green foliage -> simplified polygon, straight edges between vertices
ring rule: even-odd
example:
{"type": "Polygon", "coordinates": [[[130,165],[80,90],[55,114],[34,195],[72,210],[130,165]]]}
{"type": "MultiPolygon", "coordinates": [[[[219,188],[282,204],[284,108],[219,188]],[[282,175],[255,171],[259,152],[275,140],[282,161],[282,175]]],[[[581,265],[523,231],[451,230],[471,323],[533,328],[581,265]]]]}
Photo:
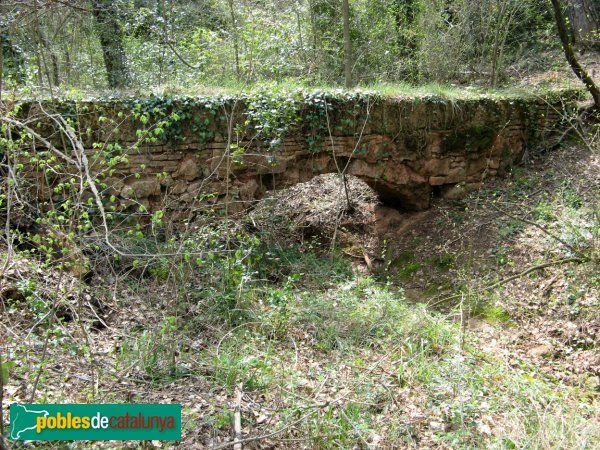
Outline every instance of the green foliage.
{"type": "Polygon", "coordinates": [[[255,354],[256,348],[250,344],[243,345],[233,340],[225,346],[220,354],[213,359],[215,370],[212,376],[213,383],[218,386],[225,388],[232,392],[237,384],[241,383],[245,392],[266,390],[274,380],[273,375],[273,368],[271,367],[269,350],[264,354],[259,355],[255,354]]]}
{"type": "MultiPolygon", "coordinates": [[[[4,59],[4,78],[8,84],[47,90],[53,93],[60,88],[94,90],[106,88],[106,79],[111,80],[111,88],[125,83],[136,89],[156,88],[162,93],[198,85],[228,87],[239,91],[250,84],[299,82],[305,85],[342,84],[344,60],[341,3],[324,0],[284,3],[268,0],[256,4],[238,0],[177,1],[165,8],[160,1],[106,2],[104,9],[78,10],[78,14],[69,14],[70,8],[54,8],[51,14],[38,14],[39,26],[20,26],[28,6],[15,4],[0,25],[4,59]]],[[[517,65],[520,70],[546,68],[548,48],[557,49],[552,19],[547,9],[537,1],[496,0],[439,2],[431,0],[360,0],[350,3],[350,36],[353,78],[362,85],[383,82],[484,81],[495,86],[500,79],[506,79],[510,67],[517,65]]]]}
{"type": "MultiPolygon", "coordinates": [[[[22,129],[3,124],[0,135],[1,158],[14,162],[7,190],[0,193],[0,213],[7,214],[6,201],[13,200],[12,213],[32,207],[10,234],[15,251],[40,271],[71,272],[81,282],[92,268],[102,284],[114,279],[111,307],[143,317],[106,351],[92,348],[85,321],[67,330],[61,320],[50,328],[51,311],[66,306],[65,292],[45,293],[42,278],[25,276],[15,284],[20,300],[10,299],[9,314],[22,307],[35,324],[27,334],[34,344],[30,350],[18,344],[1,367],[2,380],[24,353],[29,363],[18,366],[17,379],[30,380],[33,361],[42,384],[51,379],[52,357],[37,358],[43,337],[57,353],[88,356],[95,382],[107,374],[152,387],[188,378],[229,394],[241,383],[243,391],[261,396],[278,395],[277,420],[293,439],[306,435],[308,444],[325,448],[359,448],[384,433],[390,448],[413,445],[414,417],[402,409],[412,401],[432,412],[424,426],[434,428],[434,417],[446,427],[430,434],[438,445],[465,448],[577,446],[578,432],[591,414],[589,406],[573,405],[570,389],[558,392],[555,384],[518,359],[508,364],[473,349],[472,334],[450,318],[408,301],[399,287],[353,273],[352,264],[339,253],[326,253],[318,241],[283,247],[209,207],[196,210],[192,222],[177,230],[169,221],[169,204],[154,209],[134,199],[126,206],[106,182],[147,144],[166,144],[176,149],[192,138],[202,145],[228,135],[235,163],[244,164],[248,141],[268,147],[275,157],[289,133],[302,133],[312,153],[328,151],[329,133],[358,136],[378,96],[408,92],[422,102],[445,102],[455,97],[480,98],[481,90],[462,91],[435,83],[419,88],[376,83],[382,80],[462,79],[465,67],[495,79],[524,51],[517,40],[535,44],[529,33],[539,33],[548,25],[544,17],[533,17],[532,2],[484,2],[481,11],[465,0],[441,6],[428,1],[390,2],[368,0],[351,3],[352,39],[356,56],[354,71],[359,81],[376,87],[376,91],[315,90],[293,84],[299,80],[334,83],[341,78],[340,24],[335,3],[322,1],[285,5],[269,1],[235,4],[233,20],[222,2],[174,2],[169,12],[158,1],[121,2],[125,45],[136,86],[216,84],[238,90],[244,82],[281,81],[279,85],[257,88],[242,96],[180,97],[168,94],[101,99],[94,107],[82,101],[80,93],[48,110],[65,128],[42,121],[29,123],[74,159],[83,157],[67,148],[72,128],[90,151],[88,159],[98,173],[90,181],[78,163],[71,165],[51,150],[30,151],[34,138],[22,129]],[[233,48],[237,39],[241,74],[235,74],[233,48]],[[500,422],[501,432],[485,432],[491,417],[500,422]],[[514,32],[508,35],[507,8],[514,14],[514,32]],[[38,201],[27,196],[29,190],[49,193],[38,201]],[[33,183],[26,178],[30,169],[41,174],[33,183]],[[134,142],[121,136],[131,128],[135,131],[134,142]],[[190,72],[181,59],[199,67],[190,72]],[[122,285],[127,297],[115,295],[122,285]]],[[[532,216],[592,261],[597,261],[598,211],[588,208],[585,195],[567,183],[554,198],[541,198],[532,216]]],[[[448,272],[428,287],[427,295],[453,289],[463,295],[468,310],[497,325],[511,320],[509,311],[448,278],[460,267],[455,256],[443,253],[423,260],[408,250],[387,263],[388,280],[407,281],[420,271],[448,272]]],[[[95,77],[101,57],[97,43],[90,43],[89,54],[69,53],[79,70],[63,82],[84,88],[101,87],[95,77]]],[[[496,221],[502,241],[495,253],[498,266],[512,265],[510,241],[525,229],[522,221],[496,221]]],[[[13,40],[23,44],[27,85],[46,84],[43,66],[35,80],[38,57],[25,30],[13,40]]],[[[569,318],[586,313],[581,287],[575,283],[566,287],[569,318]]],[[[232,416],[228,410],[204,415],[205,422],[225,433],[232,416]]],[[[525,195],[535,187],[526,176],[514,172],[512,196],[525,195]]],[[[493,135],[479,126],[469,130],[481,148],[489,146],[493,135]]],[[[467,211],[451,211],[449,218],[457,227],[469,219],[467,211]]],[[[66,16],[64,29],[81,33],[89,29],[66,16]]],[[[150,174],[143,165],[130,179],[155,176],[163,182],[168,174],[150,174]]],[[[573,348],[591,349],[594,343],[573,341],[573,348]]],[[[523,120],[533,128],[536,111],[529,111],[523,120]]],[[[51,32],[51,19],[43,19],[42,35],[51,32]]],[[[215,200],[216,193],[200,192],[202,200],[215,200]]],[[[56,29],[57,43],[65,42],[66,35],[56,29]]],[[[589,275],[591,286],[598,285],[597,275],[589,275]]],[[[521,95],[498,91],[495,96],[521,95]]],[[[5,117],[19,117],[18,108],[5,117]]],[[[8,76],[17,79],[13,65],[8,76]]],[[[51,65],[53,43],[47,56],[51,65]]],[[[445,142],[460,149],[460,142],[445,142]]]]}
{"type": "MultiPolygon", "coordinates": [[[[422,20],[420,28],[422,38],[417,59],[422,74],[437,80],[452,80],[486,76],[490,85],[495,86],[505,74],[503,69],[512,63],[516,63],[525,52],[527,46],[531,47],[553,44],[548,39],[553,26],[552,18],[539,2],[533,2],[512,0],[508,1],[486,0],[476,2],[461,0],[449,4],[428,0],[424,0],[422,20]],[[470,66],[471,74],[465,74],[465,66],[470,66]]],[[[531,62],[539,65],[541,61],[531,62]]]]}
{"type": "Polygon", "coordinates": [[[510,322],[511,319],[509,313],[505,309],[500,306],[496,305],[489,305],[485,304],[475,309],[474,314],[478,315],[482,317],[488,322],[492,324],[499,323],[505,323],[510,322]]]}
{"type": "Polygon", "coordinates": [[[455,264],[455,260],[456,258],[452,255],[448,254],[439,255],[433,256],[427,259],[427,262],[431,264],[437,268],[442,271],[447,271],[451,269],[455,264]]]}
{"type": "MultiPolygon", "coordinates": [[[[344,286],[322,294],[305,293],[299,300],[291,320],[303,324],[311,324],[314,328],[315,338],[319,346],[325,349],[346,349],[350,346],[361,345],[374,346],[396,339],[400,335],[415,333],[420,336],[417,340],[423,345],[433,345],[434,342],[424,337],[417,329],[419,309],[408,308],[404,301],[402,291],[394,293],[384,286],[377,285],[370,277],[349,282],[344,286]]],[[[422,333],[428,333],[425,328],[422,333]]]]}
{"type": "Polygon", "coordinates": [[[534,214],[535,218],[541,221],[546,222],[551,222],[555,220],[554,211],[554,206],[545,202],[539,202],[535,209],[534,214]]]}
{"type": "Polygon", "coordinates": [[[499,229],[498,230],[499,234],[502,239],[508,239],[512,237],[516,234],[523,230],[525,224],[521,221],[512,218],[506,221],[499,220],[498,225],[499,229]]]}
{"type": "Polygon", "coordinates": [[[285,97],[275,96],[269,93],[258,93],[247,100],[245,114],[247,118],[245,124],[255,130],[258,139],[266,144],[273,151],[277,150],[283,143],[283,139],[290,129],[300,122],[299,110],[301,98],[297,92],[294,96],[285,97]]]}
{"type": "Polygon", "coordinates": [[[0,367],[1,371],[0,370],[0,375],[2,378],[2,384],[7,385],[9,381],[9,377],[10,369],[16,367],[16,363],[15,363],[11,361],[2,361],[2,363],[0,367]]]}
{"type": "Polygon", "coordinates": [[[217,127],[222,125],[222,114],[226,99],[216,98],[201,98],[197,99],[189,97],[165,96],[151,96],[146,98],[128,98],[120,100],[120,106],[130,109],[132,113],[132,119],[141,124],[137,131],[138,138],[142,141],[155,142],[159,139],[174,146],[188,139],[183,130],[189,129],[198,136],[201,146],[213,139],[217,127]],[[202,114],[198,114],[200,110],[202,114]]]}
{"type": "Polygon", "coordinates": [[[317,289],[326,288],[333,284],[349,279],[352,274],[351,265],[348,260],[338,253],[320,255],[315,252],[320,248],[318,242],[303,251],[296,247],[287,248],[263,245],[260,249],[262,256],[257,267],[259,277],[274,282],[283,282],[291,278],[296,280],[296,286],[306,288],[313,288],[317,289]]]}
{"type": "Polygon", "coordinates": [[[399,281],[405,281],[409,280],[412,276],[422,268],[422,264],[418,261],[416,261],[414,253],[410,252],[404,252],[397,256],[390,264],[388,269],[395,269],[397,272],[397,276],[399,281]]]}
{"type": "Polygon", "coordinates": [[[23,83],[25,80],[24,65],[24,53],[21,47],[13,43],[6,27],[5,21],[0,19],[0,38],[1,46],[0,51],[2,52],[3,64],[3,73],[0,74],[0,77],[4,78],[8,83],[9,87],[12,87],[16,84],[23,83]]]}
{"type": "Polygon", "coordinates": [[[166,316],[161,324],[155,329],[145,330],[138,334],[124,339],[119,350],[118,363],[125,367],[134,367],[144,376],[157,383],[165,383],[185,375],[188,371],[185,363],[188,355],[181,346],[181,341],[177,338],[178,332],[178,319],[174,316],[166,316]]]}

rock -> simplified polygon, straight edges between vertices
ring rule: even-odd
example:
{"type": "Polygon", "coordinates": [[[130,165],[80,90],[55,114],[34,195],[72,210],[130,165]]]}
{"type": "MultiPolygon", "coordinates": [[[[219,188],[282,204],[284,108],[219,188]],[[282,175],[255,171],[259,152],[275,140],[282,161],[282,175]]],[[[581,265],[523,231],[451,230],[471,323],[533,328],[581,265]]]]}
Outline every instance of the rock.
{"type": "Polygon", "coordinates": [[[555,347],[550,344],[544,344],[537,346],[529,350],[529,355],[535,357],[547,357],[551,356],[554,352],[554,348],[555,347]]]}
{"type": "Polygon", "coordinates": [[[175,182],[170,191],[171,194],[178,195],[182,194],[187,191],[188,187],[188,183],[182,180],[177,180],[179,181],[175,182]]]}
{"type": "Polygon", "coordinates": [[[135,180],[124,186],[120,194],[126,197],[135,197],[139,199],[143,198],[147,198],[151,196],[158,195],[161,193],[160,181],[156,178],[150,178],[148,179],[143,179],[135,180]]]}
{"type": "MultiPolygon", "coordinates": [[[[275,152],[269,145],[269,138],[261,142],[255,135],[257,130],[246,124],[242,113],[232,114],[232,129],[237,133],[230,137],[220,124],[226,117],[222,112],[215,115],[200,106],[192,112],[194,116],[211,118],[206,125],[214,134],[205,143],[193,132],[191,123],[182,122],[181,136],[186,138],[184,142],[166,144],[160,140],[140,147],[130,145],[137,141],[136,125],[129,126],[124,123],[117,139],[127,150],[127,160],[112,168],[106,181],[109,194],[119,197],[123,206],[138,202],[150,204],[150,211],[168,205],[168,214],[195,206],[199,191],[219,194],[220,203],[237,204],[241,198],[243,207],[247,207],[269,190],[286,188],[309,181],[319,174],[336,173],[345,168],[346,174],[355,175],[370,186],[384,203],[403,209],[422,210],[429,208],[431,195],[439,189],[447,198],[460,198],[484,178],[503,172],[510,164],[520,161],[524,143],[532,139],[543,139],[538,134],[542,128],[546,136],[561,126],[559,114],[544,116],[543,120],[534,120],[540,112],[547,114],[550,109],[562,110],[565,106],[560,98],[551,105],[533,98],[517,104],[511,100],[495,102],[491,111],[489,101],[457,101],[451,109],[461,114],[449,114],[450,103],[409,98],[389,99],[375,102],[358,138],[355,127],[344,125],[355,105],[339,103],[330,123],[313,124],[305,114],[310,112],[312,107],[300,108],[298,127],[291,128],[275,152]],[[240,151],[236,157],[228,146],[233,138],[240,151]],[[315,132],[317,125],[328,125],[332,132],[315,132]],[[159,198],[163,191],[167,198],[159,198]],[[133,179],[143,174],[143,179],[133,179]]],[[[91,114],[86,126],[99,132],[97,141],[112,140],[116,136],[106,135],[91,114]]],[[[105,161],[89,158],[92,172],[106,171],[105,161]]],[[[42,198],[51,199],[54,191],[37,182],[40,187],[37,194],[42,198]]],[[[86,140],[86,151],[90,156],[96,152],[86,140]]]]}
{"type": "Polygon", "coordinates": [[[244,201],[250,201],[254,199],[255,195],[259,188],[259,186],[255,179],[251,179],[240,186],[239,191],[240,199],[244,201]]]}
{"type": "Polygon", "coordinates": [[[178,169],[173,176],[174,178],[179,179],[183,179],[187,181],[192,181],[196,179],[200,176],[199,164],[195,155],[187,155],[180,164],[178,169]]]}
{"type": "Polygon", "coordinates": [[[483,183],[462,183],[454,185],[443,186],[441,190],[441,196],[444,198],[454,200],[458,199],[462,199],[470,193],[479,189],[482,187],[483,183]]]}

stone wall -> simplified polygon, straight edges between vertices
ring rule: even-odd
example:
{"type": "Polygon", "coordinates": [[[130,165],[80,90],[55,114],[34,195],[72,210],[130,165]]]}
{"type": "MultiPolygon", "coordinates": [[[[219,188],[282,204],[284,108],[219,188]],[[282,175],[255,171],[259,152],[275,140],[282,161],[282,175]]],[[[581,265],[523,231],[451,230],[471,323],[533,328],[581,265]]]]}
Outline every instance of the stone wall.
{"type": "MultiPolygon", "coordinates": [[[[85,145],[90,155],[98,151],[98,143],[118,143],[129,161],[117,165],[113,173],[105,179],[107,193],[119,197],[122,208],[144,205],[150,212],[161,208],[172,217],[188,220],[191,211],[211,205],[225,207],[231,212],[238,212],[250,206],[270,190],[284,188],[310,179],[318,174],[336,172],[341,169],[364,180],[377,191],[384,202],[406,209],[427,209],[433,194],[451,192],[458,183],[468,187],[477,186],[488,177],[504,173],[512,165],[521,161],[525,149],[535,147],[560,127],[559,111],[565,108],[561,102],[536,99],[483,99],[450,101],[433,97],[416,99],[370,98],[348,99],[329,99],[326,108],[322,102],[300,104],[292,115],[288,114],[286,123],[279,123],[276,110],[271,124],[261,124],[252,113],[247,100],[226,99],[209,105],[181,100],[154,110],[147,108],[149,120],[141,121],[139,112],[133,115],[131,105],[120,101],[79,104],[79,128],[86,131],[85,145]],[[179,115],[155,139],[140,143],[140,129],[152,130],[158,120],[170,117],[174,111],[179,115]]],[[[101,169],[96,161],[95,170],[101,169]]]]}

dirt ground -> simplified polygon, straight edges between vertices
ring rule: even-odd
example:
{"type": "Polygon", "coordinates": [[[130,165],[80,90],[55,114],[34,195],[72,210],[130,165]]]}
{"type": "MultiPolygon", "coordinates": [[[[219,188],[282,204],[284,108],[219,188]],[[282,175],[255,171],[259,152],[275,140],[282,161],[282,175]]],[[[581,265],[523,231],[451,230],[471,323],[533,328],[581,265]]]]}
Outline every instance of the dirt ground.
{"type": "MultiPolygon", "coordinates": [[[[387,262],[411,299],[445,308],[457,303],[457,297],[444,302],[459,285],[468,293],[496,280],[506,279],[530,267],[548,262],[562,245],[548,237],[540,228],[518,221],[518,217],[531,218],[531,212],[540,204],[556,206],[549,200],[567,185],[569,195],[574,193],[589,205],[598,206],[598,191],[600,184],[600,154],[582,146],[574,146],[537,156],[525,167],[518,167],[506,178],[486,181],[482,190],[460,200],[435,199],[433,207],[429,211],[411,213],[381,208],[381,218],[378,222],[379,241],[388,243],[390,256],[387,262]]],[[[566,264],[544,268],[530,276],[519,277],[487,292],[494,299],[501,317],[493,319],[491,324],[480,316],[468,319],[468,326],[480,335],[485,350],[511,357],[516,355],[541,367],[558,379],[577,383],[583,380],[591,386],[600,386],[600,353],[597,349],[600,337],[598,274],[578,270],[577,266],[566,264]]]]}

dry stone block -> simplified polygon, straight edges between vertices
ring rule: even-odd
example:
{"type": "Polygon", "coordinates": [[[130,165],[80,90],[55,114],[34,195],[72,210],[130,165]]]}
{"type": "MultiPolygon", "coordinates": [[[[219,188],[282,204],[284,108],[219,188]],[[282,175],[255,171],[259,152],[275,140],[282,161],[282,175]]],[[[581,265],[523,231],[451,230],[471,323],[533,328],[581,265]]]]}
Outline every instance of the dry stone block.
{"type": "Polygon", "coordinates": [[[178,179],[182,179],[188,181],[192,181],[196,179],[200,176],[200,170],[198,161],[196,155],[186,155],[185,157],[178,166],[177,171],[173,174],[173,178],[178,179]]]}
{"type": "MultiPolygon", "coordinates": [[[[136,125],[128,126],[129,120],[121,125],[120,143],[129,158],[129,162],[118,165],[110,178],[106,180],[109,193],[122,197],[123,204],[133,203],[132,198],[157,209],[167,203],[171,209],[181,211],[196,205],[199,191],[217,193],[214,205],[227,203],[234,208],[245,208],[269,190],[285,188],[311,179],[317,174],[336,173],[350,161],[347,172],[359,177],[373,187],[385,201],[405,208],[420,209],[428,207],[433,186],[440,186],[441,195],[454,198],[477,187],[484,177],[501,173],[509,166],[519,162],[526,143],[533,144],[560,126],[560,115],[552,110],[564,108],[564,100],[558,100],[551,105],[532,99],[519,102],[486,99],[446,102],[435,99],[387,98],[372,104],[369,120],[364,129],[351,115],[356,103],[337,106],[327,125],[336,132],[332,139],[327,131],[315,137],[314,124],[307,122],[301,123],[284,137],[283,144],[277,149],[269,149],[256,138],[256,130],[246,127],[242,104],[231,117],[234,127],[241,125],[242,132],[229,138],[224,134],[221,117],[208,125],[214,133],[211,141],[199,143],[191,130],[192,124],[180,123],[185,141],[175,144],[160,142],[135,146],[136,125]],[[228,142],[234,142],[243,150],[242,155],[235,158],[229,153],[228,142]],[[318,145],[309,147],[306,138],[317,139],[318,145]],[[349,117],[355,121],[354,126],[347,126],[349,117]],[[167,176],[154,177],[154,173],[167,176]]],[[[86,125],[98,130],[99,136],[109,135],[109,130],[88,116],[86,125]]],[[[200,106],[193,116],[213,117],[200,106]]],[[[96,171],[107,170],[98,159],[91,168],[96,171]]],[[[87,148],[86,154],[93,155],[97,149],[87,148]]]]}
{"type": "Polygon", "coordinates": [[[128,197],[134,197],[140,199],[147,198],[151,196],[155,196],[160,195],[161,189],[159,180],[155,177],[156,178],[140,179],[136,179],[130,182],[123,187],[121,192],[123,196],[128,197]]]}

